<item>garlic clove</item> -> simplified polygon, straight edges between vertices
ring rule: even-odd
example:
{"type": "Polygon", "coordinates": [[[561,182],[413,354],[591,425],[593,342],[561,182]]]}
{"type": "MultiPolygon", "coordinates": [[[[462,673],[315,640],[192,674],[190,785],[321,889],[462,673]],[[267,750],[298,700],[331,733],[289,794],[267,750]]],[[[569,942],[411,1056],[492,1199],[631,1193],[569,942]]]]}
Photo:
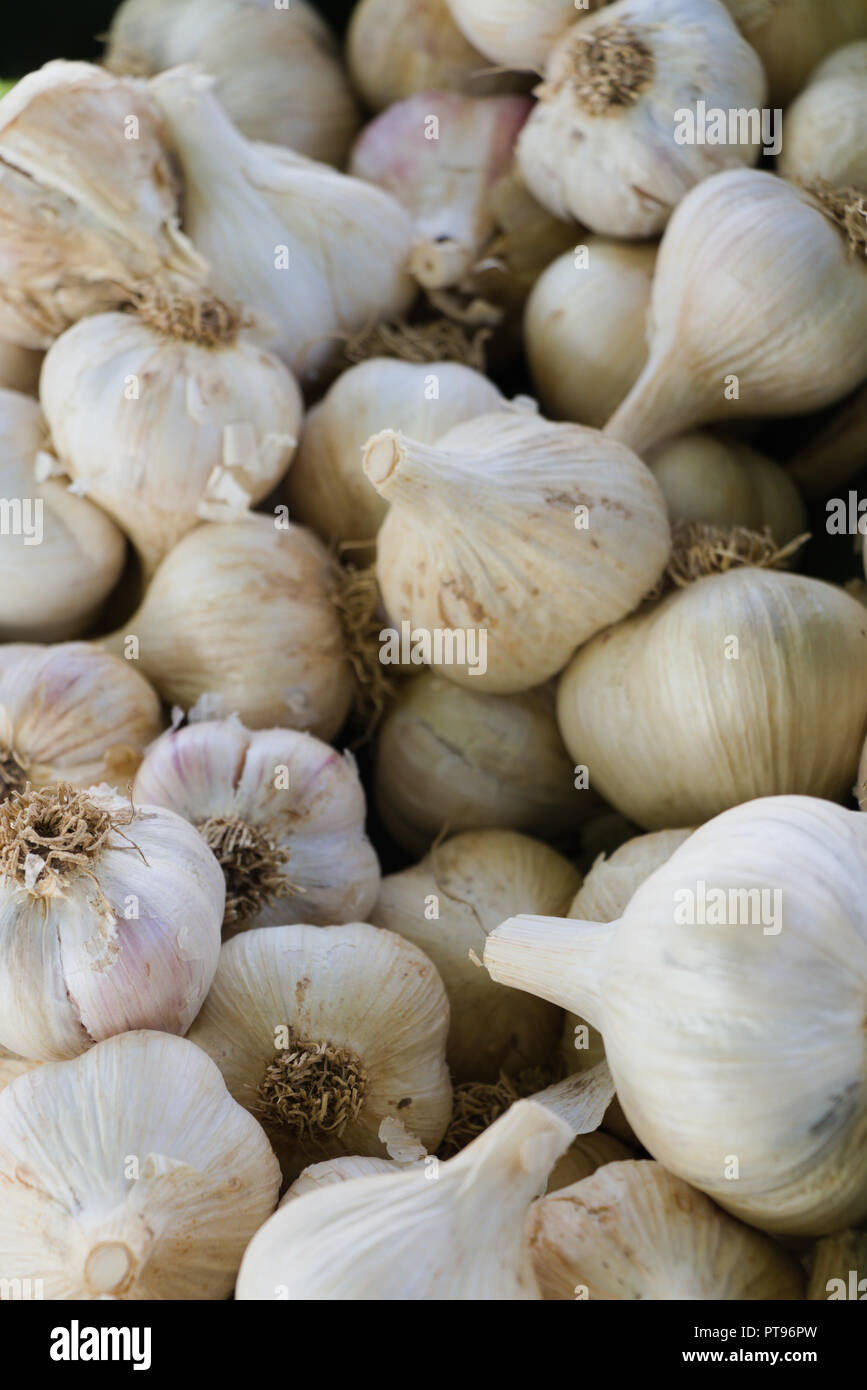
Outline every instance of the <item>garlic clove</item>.
{"type": "Polygon", "coordinates": [[[274,1208],[279,1186],[279,1167],[259,1125],[228,1096],[216,1066],[188,1041],[161,1032],[130,1032],[97,1045],[76,1061],[38,1067],[5,1089],[0,1097],[0,1184],[5,1192],[0,1217],[0,1277],[36,1281],[48,1299],[225,1299],[230,1295],[245,1244],[274,1208]]]}
{"type": "Polygon", "coordinates": [[[231,519],[265,497],[285,472],[296,444],[304,405],[296,381],[280,361],[243,337],[240,314],[210,296],[170,296],[157,291],[140,297],[136,314],[92,314],[62,335],[46,355],[39,392],[57,452],[65,468],[132,538],[148,578],[168,550],[203,519],[231,519]],[[234,491],[214,491],[214,472],[235,484],[234,491]]]}
{"type": "Polygon", "coordinates": [[[219,1065],[231,1094],[261,1120],[290,1179],[311,1162],[336,1155],[388,1156],[379,1128],[384,1118],[399,1118],[428,1149],[435,1149],[448,1123],[452,1094],[444,1055],[449,1011],[442,983],[433,965],[416,946],[391,933],[360,922],[337,926],[275,926],[242,933],[223,945],[214,985],[189,1034],[219,1065]]]}
{"type": "Polygon", "coordinates": [[[203,524],[180,541],[158,567],[138,611],[103,644],[119,652],[131,652],[165,701],[188,711],[206,696],[210,717],[225,718],[235,712],[249,728],[293,727],[327,739],[339,732],[356,689],[333,596],[339,576],[338,566],[315,535],[278,518],[252,513],[240,521],[203,524]]]}
{"type": "Polygon", "coordinates": [[[822,178],[836,187],[867,187],[867,155],[864,148],[862,114],[867,97],[867,43],[866,39],[839,48],[812,72],[806,86],[786,111],[782,131],[782,146],[778,162],[778,170],[786,179],[808,183],[822,178]]]}
{"type": "Polygon", "coordinates": [[[198,722],[163,736],[147,751],[132,792],[138,801],[167,807],[195,825],[221,861],[227,890],[225,930],[232,934],[245,929],[300,921],[322,925],[358,920],[374,906],[381,878],[376,854],[364,832],[366,803],[354,760],[307,734],[285,729],[248,731],[236,720],[198,722]]]}
{"type": "Polygon", "coordinates": [[[544,1298],[551,1300],[743,1300],[795,1300],[803,1298],[803,1276],[795,1260],[770,1239],[726,1215],[701,1194],[654,1162],[628,1160],[609,1163],[589,1176],[534,1203],[527,1223],[535,1271],[544,1298]]]}
{"type": "Polygon", "coordinates": [[[855,190],[808,192],[768,173],[745,170],[713,175],[690,192],[676,210],[659,247],[651,300],[649,358],[641,375],[604,430],[641,453],[697,424],[715,421],[805,413],[833,403],[861,382],[867,371],[867,339],[861,330],[867,313],[867,261],[857,247],[858,197],[855,190]],[[732,313],[731,284],[739,284],[738,312],[732,313]],[[841,225],[848,216],[851,224],[851,246],[841,225]]]}
{"type": "Polygon", "coordinates": [[[853,39],[867,37],[867,3],[863,0],[758,0],[723,0],[745,37],[758,53],[767,72],[770,88],[769,100],[775,106],[786,105],[803,87],[816,63],[834,48],[853,39]]]}
{"type": "Polygon", "coordinates": [[[82,789],[100,782],[123,790],[129,785],[146,747],[163,727],[159,701],[151,686],[131,665],[84,643],[63,643],[52,646],[10,643],[0,647],[0,797],[30,784],[39,789],[61,781],[82,789]]]}

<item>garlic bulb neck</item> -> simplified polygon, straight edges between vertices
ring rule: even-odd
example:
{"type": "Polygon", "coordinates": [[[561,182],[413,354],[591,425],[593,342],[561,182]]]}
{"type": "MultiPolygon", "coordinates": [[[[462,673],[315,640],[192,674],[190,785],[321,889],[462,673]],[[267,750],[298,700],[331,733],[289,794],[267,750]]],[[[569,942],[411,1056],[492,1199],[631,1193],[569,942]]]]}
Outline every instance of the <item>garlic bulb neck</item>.
{"type": "Polygon", "coordinates": [[[440,236],[418,239],[412,246],[409,261],[409,270],[416,280],[426,289],[436,289],[454,285],[471,271],[475,258],[474,250],[453,237],[440,236]]]}
{"type": "Polygon", "coordinates": [[[141,1215],[125,1210],[116,1216],[87,1231],[81,1271],[81,1284],[93,1298],[106,1297],[123,1298],[142,1274],[154,1247],[156,1236],[141,1215]]]}
{"type": "Polygon", "coordinates": [[[230,305],[211,293],[201,295],[171,292],[153,284],[135,295],[134,305],[137,316],[150,326],[164,335],[203,346],[228,346],[234,343],[245,324],[244,316],[239,307],[230,305]]]}
{"type": "Polygon", "coordinates": [[[614,935],[613,924],[568,921],[552,917],[521,915],[506,920],[487,936],[483,959],[492,979],[510,987],[528,989],[534,994],[580,1015],[596,1028],[601,1026],[600,982],[608,947],[614,935]]]}
{"type": "Polygon", "coordinates": [[[224,920],[226,924],[249,917],[280,898],[294,895],[298,890],[284,871],[288,850],[279,847],[261,830],[237,818],[212,816],[198,826],[199,832],[217,859],[223,871],[226,883],[226,908],[224,920]]]}
{"type": "Polygon", "coordinates": [[[217,188],[223,186],[226,167],[236,161],[247,164],[250,146],[226,113],[222,105],[213,98],[214,79],[194,64],[183,64],[158,74],[149,84],[163,110],[169,118],[175,132],[182,136],[185,151],[195,156],[197,177],[204,180],[213,179],[217,188]]]}
{"type": "Polygon", "coordinates": [[[462,1190],[491,1194],[495,1193],[504,1213],[521,1210],[544,1190],[550,1172],[558,1158],[568,1149],[575,1135],[568,1123],[534,1100],[525,1099],[517,1101],[490,1127],[451,1160],[452,1172],[463,1176],[462,1190]]]}
{"type": "MultiPolygon", "coordinates": [[[[426,497],[429,503],[433,502],[430,492],[432,483],[438,483],[440,454],[436,447],[407,438],[397,431],[386,428],[373,436],[364,448],[363,459],[364,472],[380,494],[389,501],[398,493],[407,496],[426,497]]],[[[452,468],[456,469],[460,466],[458,456],[452,453],[449,461],[452,468]]]]}
{"type": "Polygon", "coordinates": [[[621,19],[590,34],[577,34],[571,48],[571,71],[568,77],[575,99],[589,114],[600,115],[615,107],[628,107],[637,101],[640,94],[653,80],[655,66],[652,53],[632,28],[621,19]]]}
{"type": "Polygon", "coordinates": [[[844,233],[850,253],[867,261],[867,194],[854,187],[837,188],[827,180],[817,179],[805,185],[806,190],[829,219],[844,233]]]}
{"type": "Polygon", "coordinates": [[[369,1088],[368,1074],[361,1059],[351,1050],[324,1042],[296,1040],[269,1064],[257,1090],[256,1114],[264,1124],[294,1139],[316,1143],[330,1137],[338,1137],[359,1116],[369,1088]]]}
{"type": "Polygon", "coordinates": [[[130,822],[132,818],[116,817],[85,794],[64,783],[38,791],[28,785],[25,791],[13,793],[0,807],[0,876],[19,882],[33,896],[55,896],[68,876],[77,869],[87,873],[89,864],[119,827],[130,822]]]}

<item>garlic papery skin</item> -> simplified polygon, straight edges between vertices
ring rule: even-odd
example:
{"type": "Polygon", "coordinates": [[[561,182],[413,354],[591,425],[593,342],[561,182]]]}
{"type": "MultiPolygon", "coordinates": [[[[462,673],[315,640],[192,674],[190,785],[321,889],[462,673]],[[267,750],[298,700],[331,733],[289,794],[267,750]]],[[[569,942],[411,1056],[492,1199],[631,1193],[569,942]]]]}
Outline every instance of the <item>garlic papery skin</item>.
{"type": "Polygon", "coordinates": [[[145,1026],[183,1034],[198,1013],[216,969],[225,899],[224,877],[215,858],[195,829],[174,813],[158,807],[135,807],[105,786],[83,792],[63,785],[13,793],[0,807],[0,1042],[25,1057],[50,1060],[72,1057],[112,1035],[145,1026]]]}
{"type": "Polygon", "coordinates": [[[390,621],[430,633],[470,633],[465,652],[430,639],[431,665],[444,677],[486,693],[513,693],[535,688],[561,669],[574,649],[604,626],[624,616],[639,602],[667,562],[670,534],[662,496],[648,469],[627,449],[612,450],[601,433],[576,425],[550,422],[533,415],[504,414],[482,416],[451,429],[432,447],[387,429],[372,437],[365,447],[364,471],[391,507],[378,536],[377,577],[390,621]]]}
{"type": "Polygon", "coordinates": [[[110,519],[87,499],[71,494],[62,482],[51,479],[38,481],[42,451],[49,446],[45,425],[37,402],[25,394],[0,388],[0,492],[9,511],[0,541],[0,640],[57,641],[76,636],[86,629],[121,574],[126,553],[126,539],[110,519]]]}
{"type": "MultiPolygon", "coordinates": [[[[459,28],[473,45],[494,64],[519,71],[541,71],[554,40],[576,19],[574,0],[448,0],[449,9],[459,28]]],[[[589,8],[596,9],[605,0],[590,0],[589,8]]]]}
{"type": "Polygon", "coordinates": [[[560,218],[577,220],[594,231],[617,237],[640,238],[660,233],[683,195],[710,175],[757,160],[760,148],[759,113],[766,99],[763,66],[718,0],[622,0],[576,23],[555,44],[545,66],[545,81],[535,90],[539,100],[518,139],[517,161],[528,187],[541,204],[560,218]],[[699,92],[708,111],[755,111],[757,119],[725,143],[709,143],[694,129],[692,139],[681,139],[680,122],[694,114],[692,107],[699,92]]]}
{"type": "Polygon", "coordinates": [[[829,405],[857,386],[867,373],[867,336],[862,332],[867,310],[867,252],[859,252],[833,220],[848,214],[856,228],[858,196],[854,189],[823,195],[825,201],[771,174],[747,169],[715,175],[694,188],[677,208],[659,247],[651,297],[649,357],[643,372],[605,430],[643,455],[651,446],[707,422],[805,413],[829,405]],[[738,305],[732,310],[732,284],[739,285],[738,305]]]}
{"type": "Polygon", "coordinates": [[[629,1160],[609,1163],[591,1175],[535,1202],[528,1217],[528,1235],[536,1275],[545,1300],[699,1300],[802,1300],[804,1281],[799,1265],[775,1241],[725,1214],[703,1195],[653,1161],[629,1160]]]}
{"type": "Polygon", "coordinates": [[[240,1300],[326,1300],[467,1301],[531,1300],[540,1298],[524,1236],[524,1223],[529,1202],[543,1190],[550,1169],[574,1136],[569,1124],[537,1101],[517,1101],[499,1120],[451,1160],[389,1174],[375,1174],[332,1184],[280,1208],[251,1241],[243,1260],[236,1291],[240,1300]]]}
{"type": "Polygon", "coordinates": [[[644,456],[665,495],[670,521],[698,520],[721,527],[742,526],[759,534],[767,527],[779,547],[804,534],[808,526],[807,510],[797,488],[785,470],[741,441],[718,436],[708,432],[694,431],[658,446],[644,456]]]}
{"type": "Polygon", "coordinates": [[[162,731],[163,723],[158,697],[143,676],[130,664],[85,643],[70,643],[47,646],[14,642],[0,646],[0,802],[11,791],[22,791],[28,782],[39,789],[61,781],[81,789],[103,782],[123,792],[128,788],[147,745],[162,731]]]}
{"type": "Polygon", "coordinates": [[[41,376],[40,397],[58,456],[68,474],[117,521],[134,543],[147,577],[178,541],[202,520],[233,520],[268,494],[285,472],[297,443],[304,403],[296,381],[281,361],[241,335],[239,315],[211,297],[170,297],[157,294],[144,296],[137,313],[111,313],[89,316],[59,337],[47,354],[41,376]]]}
{"type": "Polygon", "coordinates": [[[215,93],[226,112],[247,138],[283,145],[314,159],[341,165],[359,122],[357,107],[330,30],[314,7],[301,0],[278,6],[271,0],[176,0],[168,9],[162,0],[126,0],[115,13],[108,39],[106,66],[114,72],[147,75],[185,63],[198,63],[215,78],[215,93]]]}
{"type": "Polygon", "coordinates": [[[560,1011],[543,1002],[496,988],[478,964],[488,934],[517,903],[552,904],[551,916],[563,912],[580,885],[580,877],[564,857],[537,840],[504,829],[463,832],[436,846],[418,866],[385,877],[370,921],[413,942],[434,962],[446,988],[451,1012],[447,1061],[457,1081],[495,1081],[501,1070],[511,1073],[552,1062],[562,1026],[560,1011]]]}
{"type": "Polygon", "coordinates": [[[46,1300],[197,1300],[229,1298],[246,1243],[274,1209],[280,1182],[279,1166],[260,1126],[228,1094],[216,1066],[193,1044],[165,1033],[138,1030],[102,1042],[74,1061],[42,1065],[16,1081],[0,1095],[0,1277],[35,1282],[46,1300]]]}
{"type": "Polygon", "coordinates": [[[24,78],[0,101],[0,187],[3,199],[0,220],[0,336],[25,347],[42,349],[77,319],[121,303],[137,283],[186,284],[201,282],[208,267],[178,227],[178,185],[158,107],[142,84],[118,78],[93,65],[57,60],[24,78]]]}
{"type": "Polygon", "coordinates": [[[154,77],[150,86],[163,110],[176,145],[185,178],[185,228],[213,266],[213,286],[224,298],[239,299],[256,317],[255,336],[281,357],[306,384],[334,364],[341,342],[382,319],[398,317],[408,308],[416,291],[406,269],[413,235],[410,218],[396,200],[379,188],[309,161],[288,160],[244,139],[221,108],[207,76],[187,66],[154,77]]]}
{"type": "Polygon", "coordinates": [[[864,1301],[867,1291],[867,1232],[849,1229],[825,1237],[817,1242],[812,1252],[806,1298],[811,1301],[852,1300],[864,1301]]]}
{"type": "Polygon", "coordinates": [[[360,0],[353,8],[347,37],[346,58],[354,84],[371,110],[379,111],[418,92],[461,92],[475,97],[515,90],[523,81],[516,73],[493,71],[488,61],[465,39],[452,17],[446,0],[360,0]]]}
{"type": "Polygon", "coordinates": [[[605,926],[515,917],[488,935],[484,960],[494,980],[523,988],[581,1014],[602,1032],[607,1058],[624,1112],[645,1148],[670,1170],[752,1225],[782,1233],[817,1236],[863,1220],[867,1214],[867,1124],[864,1088],[864,975],[867,968],[867,918],[862,887],[867,841],[867,817],[813,797],[775,797],[740,805],[698,829],[636,892],[619,922],[605,926]]]}
{"type": "Polygon", "coordinates": [[[771,103],[776,106],[788,104],[803,87],[815,65],[830,51],[854,39],[867,36],[867,0],[723,0],[744,35],[760,56],[769,80],[771,103]]]}
{"type": "Polygon", "coordinates": [[[10,342],[0,341],[0,388],[20,392],[34,396],[38,393],[39,376],[43,357],[42,353],[10,342]]]}
{"type": "Polygon", "coordinates": [[[20,1058],[10,1055],[6,1055],[5,1049],[0,1048],[0,1091],[2,1091],[20,1076],[44,1064],[39,1062],[20,1058]]]}
{"type": "Polygon", "coordinates": [[[353,560],[363,554],[374,559],[373,542],[389,506],[371,485],[362,468],[362,450],[368,438],[384,428],[396,428],[429,444],[458,423],[507,406],[505,399],[483,373],[456,362],[415,363],[376,356],[344,371],[305,418],[300,443],[284,486],[292,517],[312,527],[326,542],[353,542],[350,554],[353,560]],[[355,543],[368,540],[368,548],[363,550],[355,543]]]}
{"type": "Polygon", "coordinates": [[[290,1180],[310,1163],[341,1154],[389,1157],[379,1131],[383,1119],[396,1118],[430,1151],[437,1147],[450,1117],[451,1088],[445,1054],[449,1010],[442,982],[430,960],[411,942],[365,923],[333,926],[285,925],[244,932],[223,945],[214,984],[189,1036],[217,1062],[232,1096],[260,1119],[290,1180]]]}
{"type": "Polygon", "coordinates": [[[359,1157],[346,1155],[312,1164],[305,1168],[290,1186],[278,1204],[281,1207],[332,1185],[360,1177],[383,1173],[393,1174],[398,1167],[393,1160],[371,1156],[359,1157]]]}
{"type": "Polygon", "coordinates": [[[516,95],[484,98],[445,92],[424,92],[392,105],[365,128],[354,145],[349,165],[350,174],[380,186],[398,200],[412,217],[415,234],[409,265],[417,281],[430,290],[456,285],[471,269],[496,227],[489,199],[491,186],[511,168],[515,140],[532,107],[530,98],[516,95]]]}
{"type": "Polygon", "coordinates": [[[568,1149],[558,1160],[551,1172],[545,1192],[549,1194],[583,1180],[603,1166],[631,1159],[634,1152],[629,1146],[611,1135],[600,1130],[592,1133],[577,1136],[568,1149]]]}
{"type": "Polygon", "coordinates": [[[240,521],[204,524],[184,537],[159,565],[137,613],[103,644],[136,660],[165,701],[188,711],[201,700],[210,717],[224,718],[235,713],[248,728],[288,727],[302,729],[328,740],[340,730],[353,699],[355,683],[333,597],[339,569],[320,540],[310,532],[275,518],[253,513],[240,521]]]}
{"type": "Polygon", "coordinates": [[[779,172],[788,180],[808,182],[822,178],[837,186],[867,187],[867,163],[863,127],[863,112],[867,98],[867,39],[837,49],[811,74],[807,85],[785,113],[782,134],[782,146],[778,162],[779,172]]]}
{"type": "Polygon", "coordinates": [[[583,648],[563,672],[558,691],[558,721],[567,749],[589,767],[592,785],[611,804],[636,824],[652,830],[703,822],[727,808],[761,796],[796,793],[840,801],[851,792],[867,722],[867,688],[864,681],[867,641],[862,606],[842,590],[809,577],[744,567],[699,579],[653,604],[583,648]]]}
{"type": "Polygon", "coordinates": [[[389,834],[403,849],[422,856],[441,832],[490,828],[531,832],[549,839],[573,829],[599,811],[600,801],[590,789],[576,790],[575,774],[556,725],[553,696],[548,688],[510,696],[483,695],[426,671],[403,686],[379,726],[374,775],[374,794],[377,810],[389,834]]]}
{"type": "Polygon", "coordinates": [[[592,236],[582,245],[559,256],[542,272],[530,294],[524,314],[525,345],[534,388],[546,415],[601,428],[634,385],[646,362],[645,326],[657,249],[654,244],[627,244],[592,236]]]}
{"type": "Polygon", "coordinates": [[[365,797],[352,754],[340,754],[317,738],[290,729],[246,730],[238,719],[198,722],[165,734],[146,753],[132,790],[135,801],[166,807],[195,825],[220,861],[226,881],[225,931],[231,934],[250,928],[298,922],[326,925],[365,919],[377,898],[381,878],[376,854],[365,834],[365,797]]]}

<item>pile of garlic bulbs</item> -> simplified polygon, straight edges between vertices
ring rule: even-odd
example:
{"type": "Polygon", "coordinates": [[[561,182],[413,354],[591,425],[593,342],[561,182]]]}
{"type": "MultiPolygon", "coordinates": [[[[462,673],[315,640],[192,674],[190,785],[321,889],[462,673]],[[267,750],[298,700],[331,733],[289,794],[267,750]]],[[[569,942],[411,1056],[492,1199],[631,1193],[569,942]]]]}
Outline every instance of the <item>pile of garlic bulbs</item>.
{"type": "Polygon", "coordinates": [[[356,0],[344,34],[313,0],[122,0],[99,63],[50,58],[0,96],[0,1297],[65,1300],[422,1301],[824,1301],[867,1288],[867,144],[867,0],[356,0]]]}

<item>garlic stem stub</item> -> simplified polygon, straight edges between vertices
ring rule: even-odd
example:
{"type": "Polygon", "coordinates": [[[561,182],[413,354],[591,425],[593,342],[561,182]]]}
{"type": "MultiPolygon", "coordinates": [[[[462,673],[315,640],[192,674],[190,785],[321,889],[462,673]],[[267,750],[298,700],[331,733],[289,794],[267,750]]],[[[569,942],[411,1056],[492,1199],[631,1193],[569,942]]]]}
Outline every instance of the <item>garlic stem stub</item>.
{"type": "Polygon", "coordinates": [[[96,1041],[137,1028],[150,1027],[183,1034],[203,1003],[217,965],[226,888],[218,862],[193,827],[172,812],[156,807],[135,807],[103,786],[83,792],[63,785],[12,793],[0,807],[0,1042],[24,1057],[52,1060],[76,1056],[96,1041]]]}
{"type": "Polygon", "coordinates": [[[867,844],[865,817],[814,797],[776,797],[741,804],[700,828],[636,892],[619,922],[606,925],[517,917],[502,924],[486,939],[485,962],[494,980],[531,991],[578,1013],[601,1030],[618,1097],[635,1132],[654,1158],[738,1217],[769,1232],[818,1236],[864,1220],[867,1213],[867,1120],[864,1107],[863,982],[867,953],[867,920],[861,887],[867,844]]]}
{"type": "Polygon", "coordinates": [[[202,520],[234,520],[267,495],[286,470],[297,442],[303,409],[300,390],[284,363],[243,336],[243,311],[208,294],[181,296],[155,290],[137,296],[136,313],[109,313],[86,318],[58,338],[47,354],[41,375],[40,396],[59,460],[78,485],[115,519],[134,543],[147,578],[172,547],[202,520]]]}
{"type": "Polygon", "coordinates": [[[281,1207],[253,1238],[244,1256],[235,1295],[240,1300],[353,1300],[448,1301],[538,1300],[540,1296],[523,1230],[527,1209],[544,1188],[548,1173],[574,1137],[570,1125],[537,1101],[519,1101],[463,1151],[448,1161],[415,1166],[407,1171],[369,1175],[330,1185],[281,1207]]]}
{"type": "Polygon", "coordinates": [[[315,535],[276,516],[251,514],[239,521],[203,524],[183,538],[160,564],[135,615],[101,644],[137,663],[167,703],[218,719],[236,714],[248,728],[292,727],[326,738],[332,738],[344,723],[356,689],[334,598],[339,578],[338,565],[315,535]]]}
{"type": "Polygon", "coordinates": [[[184,1039],[153,1031],[135,1031],[101,1042],[77,1060],[39,1066],[6,1087],[0,1097],[0,1278],[38,1283],[46,1300],[213,1300],[229,1298],[246,1243],[274,1209],[280,1182],[279,1167],[260,1126],[228,1094],[218,1070],[202,1052],[184,1039]]]}
{"type": "Polygon", "coordinates": [[[436,1148],[447,1126],[451,1108],[451,1087],[444,1055],[450,1007],[434,964],[414,945],[391,932],[358,922],[326,927],[291,925],[262,928],[242,933],[223,945],[214,984],[188,1036],[218,1064],[231,1094],[261,1121],[290,1180],[310,1163],[341,1154],[389,1156],[379,1131],[383,1120],[396,1119],[430,1151],[436,1148]]]}
{"type": "Polygon", "coordinates": [[[812,193],[766,172],[747,170],[714,174],[688,193],[675,212],[660,243],[651,297],[649,358],[643,372],[604,430],[643,455],[654,445],[703,423],[806,413],[832,404],[860,384],[867,373],[867,337],[862,330],[867,313],[867,203],[859,190],[819,187],[812,193]],[[732,303],[732,285],[740,286],[736,304],[732,303]]]}
{"type": "Polygon", "coordinates": [[[400,631],[427,633],[431,667],[444,677],[486,693],[504,694],[530,690],[560,670],[574,649],[607,624],[625,616],[651,587],[666,561],[671,539],[661,493],[644,464],[628,450],[615,448],[597,431],[527,415],[505,413],[478,417],[452,429],[432,447],[387,429],[369,439],[363,456],[366,475],[392,506],[378,536],[377,578],[390,621],[400,631]]]}
{"type": "Polygon", "coordinates": [[[351,753],[341,754],[311,735],[288,729],[249,731],[236,719],[197,722],[167,733],[148,749],[132,789],[135,801],[166,807],[195,825],[220,862],[227,885],[224,934],[300,921],[322,925],[365,919],[377,898],[381,876],[376,854],[365,834],[365,796],[351,753]]]}
{"type": "Polygon", "coordinates": [[[162,731],[163,723],[159,699],[149,683],[132,665],[83,642],[48,644],[10,643],[0,645],[0,801],[12,791],[23,791],[28,784],[38,789],[60,782],[82,789],[102,782],[121,792],[127,790],[148,744],[162,731]]]}

